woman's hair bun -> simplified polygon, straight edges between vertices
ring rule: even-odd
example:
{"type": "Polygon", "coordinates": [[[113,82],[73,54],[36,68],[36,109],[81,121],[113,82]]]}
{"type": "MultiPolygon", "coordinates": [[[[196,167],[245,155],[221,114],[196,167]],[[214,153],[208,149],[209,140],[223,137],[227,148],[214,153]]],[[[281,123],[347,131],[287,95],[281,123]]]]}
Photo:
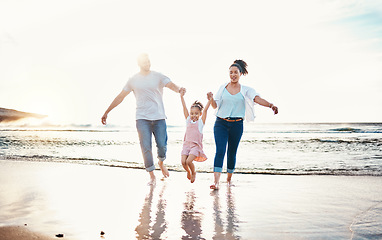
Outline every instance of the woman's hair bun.
{"type": "Polygon", "coordinates": [[[247,67],[247,63],[243,60],[235,60],[233,64],[231,66],[239,65],[240,66],[239,68],[240,72],[244,75],[248,74],[247,67]]]}

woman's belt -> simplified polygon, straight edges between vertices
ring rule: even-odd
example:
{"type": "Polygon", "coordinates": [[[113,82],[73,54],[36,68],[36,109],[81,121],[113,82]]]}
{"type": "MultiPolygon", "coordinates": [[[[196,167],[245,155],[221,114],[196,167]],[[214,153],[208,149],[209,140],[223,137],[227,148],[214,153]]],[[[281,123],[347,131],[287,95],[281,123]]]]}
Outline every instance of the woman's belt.
{"type": "Polygon", "coordinates": [[[236,118],[234,117],[230,118],[232,117],[224,118],[220,118],[220,117],[218,118],[228,122],[236,122],[244,120],[242,119],[244,118],[236,118]]]}

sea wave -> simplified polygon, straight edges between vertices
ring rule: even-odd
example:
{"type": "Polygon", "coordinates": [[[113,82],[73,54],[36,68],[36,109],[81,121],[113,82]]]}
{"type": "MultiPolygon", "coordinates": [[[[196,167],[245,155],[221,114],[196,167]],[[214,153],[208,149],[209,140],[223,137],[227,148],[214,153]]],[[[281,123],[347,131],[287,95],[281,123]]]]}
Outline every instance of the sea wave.
{"type": "MultiPolygon", "coordinates": [[[[234,172],[245,174],[317,175],[365,175],[378,176],[382,175],[382,123],[373,124],[256,124],[246,126],[238,152],[238,163],[234,172]]],[[[11,160],[19,159],[23,161],[44,161],[61,162],[144,169],[137,131],[134,127],[108,127],[87,125],[38,127],[21,128],[17,127],[5,127],[1,125],[0,130],[0,159],[11,160]]],[[[168,130],[168,158],[165,162],[172,171],[183,171],[179,159],[184,137],[184,127],[171,126],[168,130]]],[[[198,171],[210,172],[213,164],[213,156],[215,152],[215,143],[211,126],[206,126],[204,130],[204,149],[211,162],[198,164],[198,171]]]]}
{"type": "Polygon", "coordinates": [[[269,143],[273,144],[282,143],[294,143],[298,144],[305,143],[342,143],[349,144],[347,143],[367,144],[382,144],[382,139],[380,138],[348,138],[344,139],[334,138],[333,139],[327,138],[296,138],[290,139],[287,138],[283,139],[245,139],[240,142],[247,143],[269,143]]]}
{"type": "Polygon", "coordinates": [[[347,127],[343,127],[345,128],[340,128],[330,129],[327,131],[332,132],[336,132],[353,133],[382,133],[382,129],[375,129],[371,130],[367,129],[363,129],[347,127]]]}

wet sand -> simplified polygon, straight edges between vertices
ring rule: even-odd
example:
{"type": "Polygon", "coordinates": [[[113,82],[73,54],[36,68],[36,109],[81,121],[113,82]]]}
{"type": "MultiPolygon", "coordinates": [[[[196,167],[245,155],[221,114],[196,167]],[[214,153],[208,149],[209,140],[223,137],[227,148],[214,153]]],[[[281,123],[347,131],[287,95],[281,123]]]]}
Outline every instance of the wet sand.
{"type": "Polygon", "coordinates": [[[44,235],[34,232],[30,231],[27,226],[7,226],[5,227],[0,227],[0,239],[3,240],[12,240],[16,239],[21,240],[37,240],[35,239],[42,240],[51,240],[56,238],[45,236],[44,235]]]}
{"type": "Polygon", "coordinates": [[[31,239],[56,239],[55,234],[64,234],[64,239],[238,239],[377,239],[382,236],[382,177],[363,176],[293,176],[234,174],[234,187],[229,187],[223,182],[218,192],[209,189],[214,174],[198,172],[195,183],[191,184],[186,177],[186,172],[170,172],[170,178],[161,181],[161,172],[156,170],[157,182],[156,186],[147,186],[148,174],[143,170],[60,163],[31,162],[0,160],[0,239],[20,239],[17,234],[35,235],[44,237],[31,239]],[[101,237],[101,230],[106,234],[101,237]]]}

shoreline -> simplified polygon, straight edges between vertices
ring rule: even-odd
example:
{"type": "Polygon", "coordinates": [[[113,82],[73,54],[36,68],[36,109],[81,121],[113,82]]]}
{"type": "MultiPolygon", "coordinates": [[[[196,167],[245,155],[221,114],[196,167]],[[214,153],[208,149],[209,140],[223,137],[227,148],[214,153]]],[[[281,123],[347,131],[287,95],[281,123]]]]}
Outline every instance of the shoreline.
{"type": "MultiPolygon", "coordinates": [[[[65,158],[52,158],[52,157],[44,159],[37,158],[34,156],[27,157],[23,156],[22,157],[16,156],[0,156],[0,161],[9,161],[32,162],[51,163],[74,164],[82,165],[87,166],[95,166],[128,169],[145,170],[143,164],[136,164],[121,162],[121,163],[129,165],[114,165],[117,163],[112,161],[108,163],[101,159],[89,159],[83,158],[79,159],[65,158]],[[137,165],[143,165],[141,166],[135,166],[137,165]]],[[[382,171],[379,175],[367,173],[355,174],[349,171],[333,173],[318,171],[316,172],[312,171],[300,172],[296,173],[284,172],[270,172],[260,171],[244,172],[239,170],[235,170],[235,175],[260,175],[283,176],[337,176],[360,177],[382,177],[382,171]]],[[[169,172],[173,172],[184,173],[185,171],[179,167],[179,169],[169,168],[168,169],[169,172]]],[[[209,174],[213,174],[213,171],[199,170],[199,173],[209,174]]],[[[225,169],[223,169],[223,173],[226,173],[225,169]]],[[[356,170],[352,171],[355,172],[359,172],[356,170]]]]}
{"type": "Polygon", "coordinates": [[[157,182],[155,187],[146,186],[149,176],[145,170],[122,168],[107,168],[98,166],[64,163],[21,161],[0,161],[0,181],[4,184],[0,185],[0,226],[25,226],[33,232],[57,239],[55,235],[61,233],[65,235],[64,239],[101,239],[100,232],[105,231],[105,239],[168,239],[185,237],[199,239],[223,238],[228,239],[318,239],[326,238],[341,239],[361,238],[366,236],[382,234],[380,223],[382,219],[382,190],[380,184],[382,177],[368,176],[284,175],[238,174],[233,175],[233,187],[226,186],[224,173],[218,192],[208,189],[213,180],[213,173],[197,173],[196,182],[192,184],[187,180],[184,172],[170,172],[170,178],[162,180],[160,170],[156,170],[157,182]]]}

